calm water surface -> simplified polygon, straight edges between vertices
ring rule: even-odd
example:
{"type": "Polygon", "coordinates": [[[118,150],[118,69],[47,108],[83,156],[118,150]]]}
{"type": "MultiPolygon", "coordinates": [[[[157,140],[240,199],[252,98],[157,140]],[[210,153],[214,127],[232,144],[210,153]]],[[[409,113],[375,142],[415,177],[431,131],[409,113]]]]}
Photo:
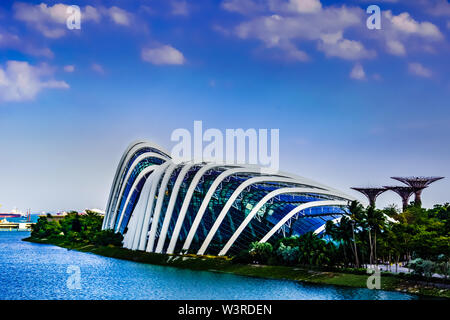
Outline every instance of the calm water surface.
{"type": "Polygon", "coordinates": [[[30,234],[27,232],[8,232],[2,231],[0,235],[0,299],[169,299],[329,299],[417,299],[417,297],[402,293],[363,289],[342,288],[329,286],[320,286],[300,284],[292,281],[266,280],[225,274],[184,270],[175,268],[143,264],[74,251],[50,245],[37,244],[20,241],[30,234]],[[71,289],[67,288],[68,266],[77,265],[81,271],[81,289],[71,289]]]}

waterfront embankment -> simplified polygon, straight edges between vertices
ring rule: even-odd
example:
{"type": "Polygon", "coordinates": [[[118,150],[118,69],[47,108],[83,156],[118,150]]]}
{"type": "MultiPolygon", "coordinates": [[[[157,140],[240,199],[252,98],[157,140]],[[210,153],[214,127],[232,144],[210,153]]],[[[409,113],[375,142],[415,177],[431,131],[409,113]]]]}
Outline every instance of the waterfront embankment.
{"type": "Polygon", "coordinates": [[[340,286],[310,284],[297,281],[264,279],[266,278],[242,276],[229,273],[191,270],[184,268],[136,262],[128,260],[114,258],[77,250],[72,250],[59,246],[25,241],[21,240],[30,236],[30,232],[0,232],[0,282],[2,286],[0,293],[0,300],[187,300],[356,300],[416,300],[422,298],[417,295],[399,292],[340,286]]]}
{"type": "MultiPolygon", "coordinates": [[[[97,246],[90,244],[71,243],[58,239],[39,239],[30,237],[23,240],[30,242],[53,245],[83,252],[88,252],[102,256],[162,266],[167,266],[200,271],[207,271],[270,279],[289,280],[298,281],[302,283],[339,286],[344,287],[367,288],[367,280],[370,274],[358,274],[347,272],[318,270],[295,267],[268,265],[238,264],[227,258],[222,257],[183,255],[171,255],[151,253],[140,251],[135,251],[114,246],[97,246]]],[[[402,276],[386,273],[381,273],[381,289],[420,295],[424,297],[437,297],[450,299],[450,285],[446,283],[437,283],[408,279],[402,276]]]]}

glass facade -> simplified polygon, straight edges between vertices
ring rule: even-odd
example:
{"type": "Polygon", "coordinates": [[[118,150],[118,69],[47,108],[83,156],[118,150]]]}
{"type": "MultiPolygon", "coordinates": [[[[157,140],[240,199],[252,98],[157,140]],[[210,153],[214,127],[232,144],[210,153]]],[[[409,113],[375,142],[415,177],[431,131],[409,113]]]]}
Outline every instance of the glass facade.
{"type": "MultiPolygon", "coordinates": [[[[329,220],[336,220],[345,213],[347,203],[351,200],[344,194],[316,183],[288,174],[264,175],[254,169],[250,170],[243,166],[235,166],[217,165],[206,168],[207,163],[174,165],[170,159],[165,160],[152,156],[142,156],[150,152],[168,157],[166,153],[151,147],[144,147],[134,152],[118,177],[116,192],[112,198],[108,215],[116,214],[113,228],[117,231],[123,233],[125,238],[134,236],[127,233],[127,227],[132,215],[152,215],[138,221],[149,221],[150,225],[133,229],[138,230],[151,230],[151,224],[156,224],[152,249],[142,244],[148,251],[154,251],[158,243],[163,244],[161,252],[167,252],[175,243],[172,253],[186,252],[216,255],[225,249],[227,255],[233,255],[248,247],[251,242],[259,241],[269,234],[267,242],[273,243],[282,237],[301,234],[318,230],[329,220]],[[154,198],[141,197],[141,192],[153,171],[149,170],[142,176],[143,171],[151,166],[157,166],[170,161],[164,170],[174,170],[167,173],[167,185],[161,187],[166,171],[161,174],[159,180],[153,178],[153,183],[157,183],[156,193],[154,198]],[[156,212],[135,212],[147,208],[150,201],[154,201],[151,210],[155,211],[158,197],[162,197],[158,220],[153,218],[156,212]],[[282,223],[279,222],[300,205],[304,208],[282,223]],[[179,214],[185,200],[188,205],[184,216],[179,214]],[[175,200],[172,212],[167,213],[171,197],[175,200]],[[200,208],[204,200],[206,207],[199,215],[200,208]],[[165,220],[168,226],[166,232],[162,233],[165,220]],[[208,201],[204,199],[208,193],[212,195],[208,201]],[[193,235],[192,241],[187,241],[189,234],[193,235]],[[181,182],[179,188],[175,189],[177,181],[181,182]],[[148,202],[137,205],[143,199],[148,202]],[[182,226],[179,230],[175,230],[176,225],[182,226]],[[196,225],[194,221],[199,213],[196,225]],[[186,174],[181,178],[181,172],[186,174]]],[[[150,232],[138,238],[149,240],[150,232]]]]}

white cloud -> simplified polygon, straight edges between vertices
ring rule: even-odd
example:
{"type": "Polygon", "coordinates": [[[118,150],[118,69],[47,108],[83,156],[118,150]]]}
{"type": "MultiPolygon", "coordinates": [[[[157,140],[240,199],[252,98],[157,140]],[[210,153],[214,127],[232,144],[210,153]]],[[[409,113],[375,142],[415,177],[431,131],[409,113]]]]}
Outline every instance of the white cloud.
{"type": "Polygon", "coordinates": [[[360,8],[338,7],[329,7],[323,8],[313,1],[302,3],[306,7],[285,8],[284,5],[299,5],[299,3],[292,1],[283,5],[278,1],[271,1],[271,8],[279,10],[276,14],[259,16],[239,24],[234,30],[234,34],[243,39],[257,38],[268,48],[277,48],[283,50],[288,58],[299,61],[309,61],[307,53],[299,48],[299,44],[304,41],[315,42],[319,50],[325,53],[326,57],[336,57],[349,60],[357,60],[374,57],[377,53],[372,50],[367,50],[362,42],[345,38],[344,33],[347,28],[359,26],[364,23],[365,14],[360,8]],[[292,14],[281,15],[287,11],[292,14]]]}
{"type": "Polygon", "coordinates": [[[383,32],[371,33],[383,43],[387,53],[399,56],[405,56],[408,51],[415,51],[431,53],[437,50],[433,47],[439,45],[437,44],[445,38],[437,26],[430,22],[426,21],[421,22],[414,19],[409,13],[405,12],[395,15],[389,10],[383,12],[382,26],[383,32]]]}
{"type": "Polygon", "coordinates": [[[105,73],[104,69],[100,64],[94,63],[91,65],[91,69],[96,72],[100,74],[104,74],[105,73]]]}
{"type": "Polygon", "coordinates": [[[366,79],[366,75],[362,65],[360,63],[356,63],[358,64],[355,64],[350,73],[350,78],[357,80],[362,80],[366,79]]]}
{"type": "Polygon", "coordinates": [[[322,10],[322,5],[320,0],[224,0],[221,5],[223,9],[232,12],[236,12],[244,15],[248,15],[264,11],[269,11],[275,13],[281,14],[316,13],[322,10]]]}
{"type": "Polygon", "coordinates": [[[27,54],[38,57],[53,58],[54,54],[52,50],[48,48],[44,47],[36,47],[30,43],[28,42],[26,43],[25,43],[23,47],[19,48],[16,48],[20,51],[22,51],[27,54]]]}
{"type": "Polygon", "coordinates": [[[348,8],[344,7],[338,8],[324,8],[320,13],[314,14],[301,14],[293,16],[283,16],[279,14],[273,14],[268,16],[264,15],[239,24],[236,28],[236,34],[243,39],[250,38],[257,38],[269,44],[275,44],[284,41],[297,40],[319,40],[323,34],[330,34],[339,32],[352,26],[360,25],[362,23],[363,13],[361,9],[357,8],[348,8]]]}
{"type": "Polygon", "coordinates": [[[439,47],[445,38],[443,34],[436,25],[428,21],[419,21],[413,18],[409,12],[403,12],[397,15],[393,14],[391,10],[382,11],[382,17],[381,24],[382,30],[378,31],[367,31],[360,34],[370,39],[377,39],[387,53],[398,56],[406,56],[409,52],[432,53],[439,51],[439,47]]]}
{"type": "Polygon", "coordinates": [[[288,43],[287,44],[283,46],[283,50],[285,50],[288,58],[291,60],[296,61],[305,62],[310,60],[309,55],[305,52],[288,43]]]}
{"type": "Polygon", "coordinates": [[[49,21],[56,22],[61,24],[66,22],[67,16],[66,10],[68,6],[60,3],[50,6],[44,3],[37,5],[33,5],[25,3],[18,2],[14,4],[15,16],[16,19],[28,22],[40,23],[45,21],[49,21]]]}
{"type": "MultiPolygon", "coordinates": [[[[336,57],[349,60],[359,60],[377,56],[376,48],[380,47],[390,54],[400,56],[405,56],[409,50],[428,53],[439,51],[438,46],[445,37],[436,25],[428,21],[416,21],[407,11],[396,15],[389,10],[383,12],[382,31],[368,31],[365,27],[367,16],[366,11],[359,7],[351,6],[324,5],[318,0],[224,0],[221,7],[228,11],[240,13],[247,16],[244,21],[233,28],[220,27],[215,24],[214,29],[226,35],[234,34],[242,39],[258,39],[268,48],[277,48],[283,50],[287,58],[291,58],[297,49],[301,53],[302,59],[293,59],[300,61],[306,61],[307,54],[300,48],[303,42],[314,42],[318,50],[324,52],[327,57],[336,57]],[[374,41],[366,42],[366,40],[378,39],[377,47],[367,48],[368,43],[374,45],[374,41]],[[358,37],[351,39],[350,35],[358,37]]],[[[392,0],[383,2],[397,2],[392,0]]]]}
{"type": "Polygon", "coordinates": [[[45,88],[62,89],[66,89],[70,87],[66,82],[52,79],[45,79],[53,72],[47,65],[33,66],[25,61],[17,61],[11,60],[6,62],[6,66],[0,68],[0,100],[1,102],[33,100],[40,91],[45,88]]]}
{"type": "MultiPolygon", "coordinates": [[[[19,2],[13,4],[14,16],[15,19],[25,22],[29,27],[37,30],[42,33],[45,37],[52,38],[59,38],[67,34],[67,28],[66,23],[69,16],[67,12],[68,5],[60,3],[54,4],[52,7],[44,3],[36,5],[19,2]]],[[[128,26],[132,20],[132,14],[122,9],[115,6],[110,8],[100,7],[96,8],[86,4],[81,10],[81,25],[92,21],[97,23],[101,21],[102,17],[108,17],[116,24],[124,26],[128,26]]]]}
{"type": "Polygon", "coordinates": [[[131,15],[131,14],[124,10],[115,6],[113,6],[107,10],[107,13],[112,21],[117,24],[121,25],[126,26],[130,25],[131,15]]]}
{"type": "Polygon", "coordinates": [[[409,13],[404,12],[396,16],[389,10],[389,11],[384,12],[384,16],[389,20],[395,30],[401,32],[408,34],[421,36],[422,37],[432,39],[438,39],[438,40],[443,38],[442,34],[437,26],[429,22],[419,22],[415,20],[411,17],[409,13]]]}
{"type": "MultiPolygon", "coordinates": [[[[450,16],[450,3],[447,1],[449,0],[435,0],[428,9],[427,11],[431,14],[437,16],[450,16]]],[[[432,2],[434,1],[430,1],[428,2],[432,2]]]]}
{"type": "Polygon", "coordinates": [[[96,8],[89,5],[88,5],[86,6],[85,6],[81,16],[82,21],[89,21],[100,22],[101,18],[101,16],[99,12],[96,8]]]}
{"type": "Polygon", "coordinates": [[[30,40],[25,41],[18,36],[14,34],[8,32],[4,32],[0,31],[0,48],[9,48],[15,50],[38,57],[53,58],[54,56],[53,52],[49,48],[43,47],[38,47],[33,44],[30,40]]]}
{"type": "Polygon", "coordinates": [[[236,12],[245,15],[254,13],[262,11],[265,9],[265,3],[261,1],[247,0],[226,0],[221,3],[222,8],[228,11],[232,12],[236,12]]]}
{"type": "Polygon", "coordinates": [[[325,34],[320,36],[321,41],[318,46],[319,50],[323,51],[328,57],[338,57],[343,59],[352,60],[356,60],[373,57],[377,54],[373,51],[366,50],[361,42],[353,40],[344,39],[341,31],[333,34],[325,34]]]}
{"type": "MultiPolygon", "coordinates": [[[[378,0],[375,2],[381,3],[396,3],[400,1],[401,0],[378,0]]],[[[362,2],[368,3],[370,2],[371,3],[375,1],[372,0],[359,0],[362,2]]]]}
{"type": "Polygon", "coordinates": [[[430,78],[432,75],[432,71],[419,63],[411,63],[408,65],[408,69],[410,73],[421,77],[430,78]]]}
{"type": "Polygon", "coordinates": [[[404,46],[400,41],[396,40],[388,40],[386,43],[388,52],[394,55],[400,56],[404,56],[406,54],[406,50],[404,46]]]}
{"type": "Polygon", "coordinates": [[[65,65],[67,66],[63,66],[65,67],[63,68],[65,72],[69,72],[70,73],[75,71],[75,66],[73,65],[65,65]]]}
{"type": "MultiPolygon", "coordinates": [[[[27,23],[29,27],[34,28],[42,33],[45,37],[52,38],[58,38],[64,36],[66,33],[66,23],[68,16],[67,11],[68,5],[59,3],[49,6],[44,3],[37,5],[28,4],[28,3],[17,2],[13,4],[14,18],[27,23]]],[[[91,6],[86,6],[81,11],[81,15],[82,23],[90,20],[98,22],[100,18],[96,9],[91,6]]]]}
{"type": "Polygon", "coordinates": [[[171,13],[174,15],[187,16],[189,15],[189,8],[187,2],[184,0],[180,0],[182,1],[171,1],[171,5],[172,9],[171,13]]]}
{"type": "Polygon", "coordinates": [[[288,0],[287,2],[284,0],[269,0],[269,6],[271,10],[275,11],[293,13],[314,13],[319,12],[322,8],[322,3],[318,0],[288,0]]]}
{"type": "Polygon", "coordinates": [[[58,80],[49,80],[45,82],[42,82],[42,88],[52,88],[63,89],[67,89],[71,87],[64,81],[58,80]]]}
{"type": "Polygon", "coordinates": [[[148,48],[142,49],[141,56],[144,61],[149,62],[156,65],[181,65],[185,63],[185,59],[183,55],[180,51],[169,45],[162,45],[158,47],[148,48]]]}

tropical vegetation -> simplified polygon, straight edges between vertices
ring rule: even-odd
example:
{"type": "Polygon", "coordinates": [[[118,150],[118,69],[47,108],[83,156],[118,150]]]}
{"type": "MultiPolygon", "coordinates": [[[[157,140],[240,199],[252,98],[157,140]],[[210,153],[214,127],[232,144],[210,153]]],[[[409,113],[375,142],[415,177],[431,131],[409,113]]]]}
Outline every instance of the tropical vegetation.
{"type": "MultiPolygon", "coordinates": [[[[265,243],[253,242],[248,249],[243,251],[233,258],[234,263],[254,263],[270,265],[291,266],[353,270],[364,272],[368,265],[382,264],[408,267],[413,275],[430,277],[435,273],[441,274],[447,279],[450,275],[450,204],[437,205],[430,209],[425,209],[413,204],[401,213],[394,205],[380,210],[370,206],[365,208],[355,200],[349,207],[347,212],[338,223],[327,222],[323,235],[317,235],[311,232],[298,236],[285,237],[274,243],[265,243]]],[[[31,237],[37,239],[52,239],[69,243],[92,244],[96,246],[121,246],[123,239],[122,235],[111,230],[101,230],[103,216],[88,210],[84,215],[73,211],[67,214],[64,218],[57,220],[42,216],[32,228],[31,237]]]]}
{"type": "Polygon", "coordinates": [[[338,223],[327,222],[324,234],[320,236],[310,232],[297,237],[282,238],[274,244],[256,242],[251,244],[249,248],[235,257],[235,262],[247,262],[277,265],[360,269],[368,266],[381,264],[407,267],[411,270],[412,274],[431,277],[435,272],[448,278],[450,274],[450,204],[437,205],[430,209],[425,209],[413,204],[401,213],[394,205],[380,210],[370,206],[365,208],[355,200],[349,207],[348,211],[338,223]]]}
{"type": "Polygon", "coordinates": [[[109,245],[120,246],[122,245],[123,236],[119,233],[115,233],[111,230],[101,230],[103,217],[94,211],[86,210],[86,214],[80,214],[74,210],[70,212],[60,220],[55,220],[48,216],[44,216],[39,218],[36,224],[32,225],[31,237],[38,239],[51,239],[73,243],[77,243],[92,244],[100,246],[105,246],[109,245]]]}
{"type": "Polygon", "coordinates": [[[110,230],[101,230],[102,216],[88,210],[85,215],[71,212],[60,220],[55,220],[50,217],[41,217],[33,227],[31,237],[23,240],[40,243],[53,244],[70,249],[93,253],[110,257],[148,263],[183,268],[231,273],[241,275],[280,279],[288,279],[313,283],[362,287],[366,287],[367,275],[366,265],[372,263],[387,263],[404,262],[413,271],[408,274],[398,274],[386,273],[381,284],[383,290],[394,290],[426,295],[450,298],[449,280],[432,278],[433,272],[449,277],[449,205],[437,206],[429,210],[411,206],[401,214],[394,206],[379,210],[372,208],[364,208],[356,202],[350,206],[348,214],[344,216],[339,224],[328,224],[325,234],[321,237],[312,233],[284,238],[272,244],[255,242],[235,257],[222,257],[200,256],[188,254],[183,257],[129,250],[121,247],[123,236],[110,230]],[[390,223],[387,217],[396,221],[390,223]]]}

